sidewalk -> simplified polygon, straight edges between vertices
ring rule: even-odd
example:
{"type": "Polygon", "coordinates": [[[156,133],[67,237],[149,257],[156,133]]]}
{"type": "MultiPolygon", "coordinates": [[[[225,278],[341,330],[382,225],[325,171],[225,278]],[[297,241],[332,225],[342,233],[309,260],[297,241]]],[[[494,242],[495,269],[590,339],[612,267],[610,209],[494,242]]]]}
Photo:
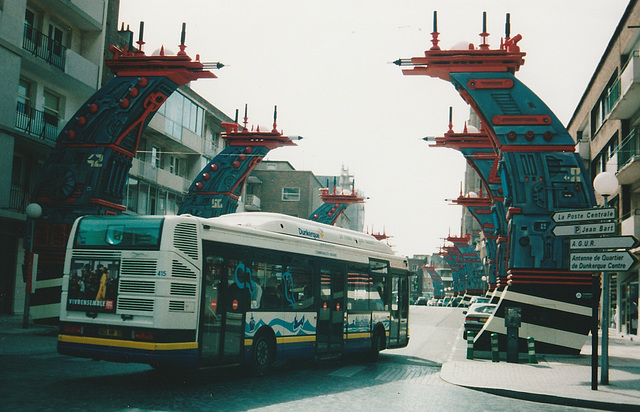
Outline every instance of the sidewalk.
{"type": "MultiPolygon", "coordinates": [[[[640,341],[627,336],[621,336],[610,329],[609,338],[609,385],[600,385],[601,369],[598,367],[598,390],[591,390],[591,341],[590,337],[579,355],[537,355],[538,364],[529,364],[521,357],[520,363],[508,363],[504,360],[495,363],[488,359],[480,359],[446,362],[442,367],[440,375],[442,379],[449,383],[504,396],[545,403],[606,410],[629,410],[640,411],[640,341]]],[[[599,345],[600,362],[603,349],[599,345]]]]}
{"type": "Polygon", "coordinates": [[[23,328],[23,315],[0,315],[0,334],[9,334],[13,335],[18,334],[35,334],[58,335],[58,327],[53,325],[34,325],[33,321],[29,322],[28,328],[23,328]]]}

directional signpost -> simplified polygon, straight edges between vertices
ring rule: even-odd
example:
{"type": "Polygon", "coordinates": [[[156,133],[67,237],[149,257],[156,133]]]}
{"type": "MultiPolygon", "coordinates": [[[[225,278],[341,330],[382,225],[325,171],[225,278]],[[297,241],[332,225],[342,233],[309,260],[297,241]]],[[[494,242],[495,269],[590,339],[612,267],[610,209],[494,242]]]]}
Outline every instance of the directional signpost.
{"type": "Polygon", "coordinates": [[[611,236],[609,237],[603,237],[595,238],[591,237],[581,238],[575,238],[570,240],[570,249],[574,250],[593,249],[599,249],[603,250],[610,249],[628,249],[637,247],[640,243],[634,236],[611,236]]]}
{"type": "Polygon", "coordinates": [[[604,252],[598,251],[594,252],[570,253],[570,270],[574,271],[615,272],[628,270],[638,261],[630,252],[626,251],[610,251],[604,252]]]}
{"type": "Polygon", "coordinates": [[[595,272],[619,272],[628,271],[636,264],[637,260],[628,250],[639,245],[638,240],[633,236],[616,236],[618,226],[615,220],[617,211],[612,207],[586,209],[558,211],[552,215],[552,220],[558,224],[552,228],[552,232],[555,236],[570,237],[570,248],[569,267],[570,271],[595,272]]]}
{"type": "Polygon", "coordinates": [[[557,236],[591,235],[614,234],[616,233],[616,226],[615,222],[602,222],[604,223],[586,224],[580,224],[556,226],[552,229],[552,233],[557,236]]]}
{"type": "Polygon", "coordinates": [[[598,220],[608,220],[616,218],[615,208],[609,207],[597,208],[563,211],[555,212],[552,216],[552,220],[557,223],[567,223],[584,222],[598,220]]]}

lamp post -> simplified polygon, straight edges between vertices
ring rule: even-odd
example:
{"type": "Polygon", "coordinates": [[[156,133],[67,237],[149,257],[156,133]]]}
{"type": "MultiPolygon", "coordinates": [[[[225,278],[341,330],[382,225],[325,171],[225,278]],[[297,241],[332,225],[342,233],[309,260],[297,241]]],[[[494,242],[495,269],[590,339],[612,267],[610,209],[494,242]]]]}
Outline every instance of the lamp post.
{"type": "MultiPolygon", "coordinates": [[[[603,306],[602,313],[602,351],[601,374],[601,384],[605,385],[609,384],[608,363],[608,339],[610,320],[610,281],[608,272],[602,272],[603,278],[603,297],[602,301],[603,306]]],[[[595,191],[601,195],[604,199],[604,207],[608,206],[608,197],[617,191],[619,183],[615,173],[609,172],[602,172],[595,177],[593,184],[595,191]]]]}
{"type": "Polygon", "coordinates": [[[35,220],[42,216],[42,207],[36,203],[32,203],[26,206],[26,213],[28,218],[27,222],[29,233],[29,242],[28,255],[25,260],[31,263],[26,265],[23,269],[26,278],[25,299],[23,318],[23,329],[27,329],[29,326],[29,318],[30,298],[32,291],[33,293],[35,279],[33,275],[37,268],[37,259],[34,259],[33,253],[33,249],[35,225],[35,220]]]}

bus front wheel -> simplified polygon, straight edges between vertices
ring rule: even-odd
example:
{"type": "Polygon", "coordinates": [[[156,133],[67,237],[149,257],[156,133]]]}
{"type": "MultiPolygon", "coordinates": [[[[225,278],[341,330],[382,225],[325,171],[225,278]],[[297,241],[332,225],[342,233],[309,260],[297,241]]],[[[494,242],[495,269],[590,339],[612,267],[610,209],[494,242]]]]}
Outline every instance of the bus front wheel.
{"type": "Polygon", "coordinates": [[[275,343],[273,338],[266,333],[262,333],[254,339],[252,354],[252,366],[255,373],[262,374],[266,373],[270,368],[275,358],[275,343]]]}

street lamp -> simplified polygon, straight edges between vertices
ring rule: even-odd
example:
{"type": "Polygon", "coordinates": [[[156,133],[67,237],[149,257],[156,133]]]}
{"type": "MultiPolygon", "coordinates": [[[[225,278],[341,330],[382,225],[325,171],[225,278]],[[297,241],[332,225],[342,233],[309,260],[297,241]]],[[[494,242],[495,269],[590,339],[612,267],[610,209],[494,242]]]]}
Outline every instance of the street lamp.
{"type": "Polygon", "coordinates": [[[26,279],[25,300],[23,316],[23,328],[26,329],[29,327],[29,319],[30,297],[33,290],[33,273],[37,268],[37,260],[34,259],[33,253],[33,249],[35,225],[35,220],[42,216],[42,207],[36,203],[32,203],[26,206],[26,212],[28,219],[27,224],[29,227],[29,231],[30,235],[29,240],[28,260],[32,263],[26,266],[30,271],[24,275],[28,276],[26,279]]]}
{"type": "MultiPolygon", "coordinates": [[[[603,278],[603,284],[602,315],[603,321],[601,326],[602,330],[602,352],[601,375],[601,384],[605,385],[609,383],[608,370],[608,337],[610,321],[610,281],[608,272],[602,272],[603,278]]],[[[604,199],[604,207],[608,206],[608,198],[618,190],[618,180],[614,172],[602,172],[595,177],[593,184],[595,191],[601,195],[604,199]]]]}

